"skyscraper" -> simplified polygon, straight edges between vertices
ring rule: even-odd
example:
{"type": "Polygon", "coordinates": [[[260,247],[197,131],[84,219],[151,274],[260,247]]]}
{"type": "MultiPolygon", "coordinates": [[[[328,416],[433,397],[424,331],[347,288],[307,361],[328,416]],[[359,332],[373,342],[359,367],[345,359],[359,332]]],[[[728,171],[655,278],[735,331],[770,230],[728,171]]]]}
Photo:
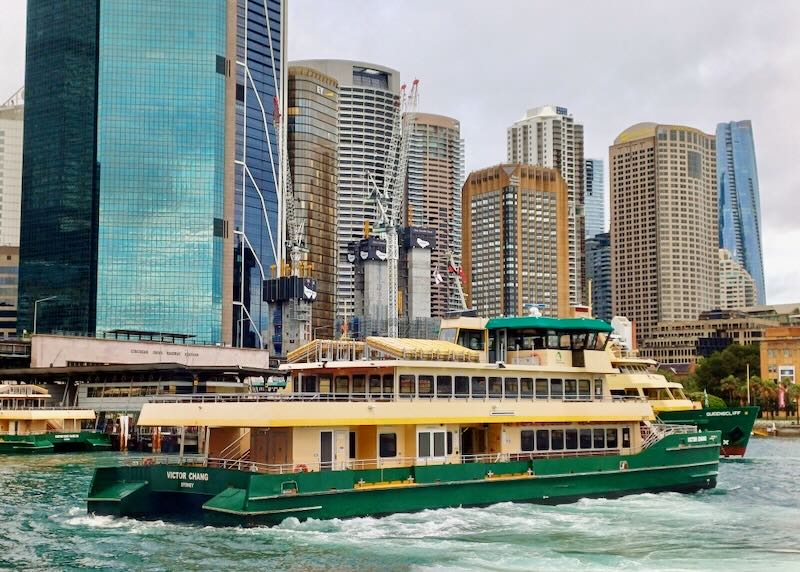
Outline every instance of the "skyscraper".
{"type": "Polygon", "coordinates": [[[569,304],[574,306],[582,303],[582,289],[584,283],[582,261],[584,237],[584,153],[583,126],[575,122],[573,117],[565,107],[549,105],[528,110],[524,118],[514,123],[507,131],[507,162],[537,165],[558,169],[567,185],[568,192],[569,250],[569,304]]]}
{"type": "Polygon", "coordinates": [[[757,289],[754,279],[732,255],[727,249],[719,248],[720,298],[719,308],[724,310],[733,309],[739,309],[757,305],[757,289]]]}
{"type": "Polygon", "coordinates": [[[338,125],[339,129],[337,183],[337,259],[336,318],[353,315],[355,304],[355,272],[353,263],[347,257],[350,244],[363,238],[365,222],[375,223],[375,203],[370,197],[369,173],[381,187],[383,179],[388,149],[399,101],[399,71],[375,64],[343,60],[306,60],[291,63],[295,65],[314,69],[336,80],[339,86],[338,125]]]}
{"type": "Polygon", "coordinates": [[[585,174],[584,179],[585,183],[584,204],[585,228],[585,238],[588,239],[605,232],[605,207],[606,197],[604,181],[604,168],[603,161],[599,159],[585,159],[585,174]]]}
{"type": "Polygon", "coordinates": [[[568,206],[567,187],[558,170],[525,164],[504,164],[470,173],[462,191],[463,270],[465,274],[468,305],[477,309],[479,315],[490,317],[503,315],[512,316],[522,315],[527,304],[539,305],[543,315],[556,317],[567,315],[569,311],[568,206]]]}
{"type": "Polygon", "coordinates": [[[179,334],[201,343],[226,343],[262,347],[268,317],[261,284],[281,257],[282,241],[278,190],[279,165],[273,99],[282,89],[283,6],[281,0],[173,0],[163,3],[128,0],[31,0],[28,4],[26,83],[26,132],[24,142],[20,288],[20,329],[31,329],[35,300],[53,297],[38,313],[38,331],[63,331],[92,335],[124,330],[179,334]]]}
{"type": "Polygon", "coordinates": [[[701,312],[715,308],[718,303],[718,277],[716,157],[714,136],[690,127],[640,122],[619,134],[609,149],[610,182],[613,315],[623,315],[636,323],[637,339],[646,338],[659,321],[695,320],[701,312]]]}
{"type": "Polygon", "coordinates": [[[436,234],[436,245],[431,254],[431,317],[443,317],[447,312],[461,309],[457,286],[448,273],[448,252],[452,252],[455,262],[460,266],[461,256],[461,190],[464,180],[464,142],[460,134],[460,123],[456,120],[445,116],[422,113],[415,113],[409,122],[412,130],[409,148],[407,180],[407,222],[409,226],[434,230],[436,234]]]}
{"type": "Polygon", "coordinates": [[[611,250],[609,233],[600,233],[586,239],[586,267],[587,285],[591,280],[591,305],[594,316],[609,322],[613,316],[612,311],[611,274],[611,250]]]}
{"type": "Polygon", "coordinates": [[[15,336],[17,328],[18,275],[19,249],[23,126],[23,108],[24,90],[20,89],[0,105],[0,337],[15,336]]]}
{"type": "Polygon", "coordinates": [[[717,125],[717,173],[719,204],[719,246],[731,252],[733,256],[753,278],[756,284],[758,304],[766,304],[766,296],[761,237],[759,185],[751,121],[744,121],[721,123],[717,125]]]}
{"type": "Polygon", "coordinates": [[[318,295],[313,304],[312,331],[324,337],[331,337],[334,333],[336,271],[337,267],[336,222],[337,147],[338,139],[337,115],[338,109],[338,84],[335,79],[310,68],[292,65],[288,69],[288,99],[287,118],[289,162],[292,175],[298,221],[304,224],[306,245],[308,249],[307,260],[310,264],[309,273],[317,281],[318,295]]]}

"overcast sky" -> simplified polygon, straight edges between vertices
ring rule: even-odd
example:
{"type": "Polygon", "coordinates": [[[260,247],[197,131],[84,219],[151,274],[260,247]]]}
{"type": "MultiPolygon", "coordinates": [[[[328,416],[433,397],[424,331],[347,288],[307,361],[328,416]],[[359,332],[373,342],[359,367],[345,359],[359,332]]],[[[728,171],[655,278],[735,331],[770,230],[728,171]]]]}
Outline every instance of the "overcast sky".
{"type": "MultiPolygon", "coordinates": [[[[565,106],[585,128],[586,156],[607,159],[608,148],[617,134],[636,121],[686,124],[714,134],[717,122],[751,118],[753,123],[760,182],[767,299],[769,303],[800,302],[800,135],[800,0],[673,0],[658,3],[639,0],[483,1],[430,0],[358,1],[289,0],[288,59],[328,58],[364,60],[399,69],[404,80],[420,79],[420,111],[444,114],[460,120],[466,145],[468,171],[505,161],[505,129],[529,108],[550,103],[565,106]]],[[[0,101],[21,85],[24,78],[24,0],[0,0],[0,101]]]]}

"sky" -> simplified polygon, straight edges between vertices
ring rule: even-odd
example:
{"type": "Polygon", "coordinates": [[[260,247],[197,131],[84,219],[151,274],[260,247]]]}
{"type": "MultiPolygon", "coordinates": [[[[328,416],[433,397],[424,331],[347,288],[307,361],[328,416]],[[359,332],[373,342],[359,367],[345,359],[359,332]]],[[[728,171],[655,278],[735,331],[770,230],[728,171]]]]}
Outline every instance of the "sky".
{"type": "MultiPolygon", "coordinates": [[[[753,123],[760,184],[764,259],[768,304],[800,301],[800,125],[800,0],[671,0],[662,3],[637,0],[534,0],[479,2],[468,0],[288,0],[288,60],[320,58],[364,60],[399,70],[403,81],[420,80],[419,111],[446,115],[459,119],[466,144],[467,172],[505,161],[505,129],[530,108],[545,104],[564,105],[585,128],[585,156],[608,160],[608,145],[627,127],[640,121],[685,124],[714,134],[717,122],[750,119],[753,123]]],[[[0,103],[24,82],[25,0],[0,0],[0,103]]]]}

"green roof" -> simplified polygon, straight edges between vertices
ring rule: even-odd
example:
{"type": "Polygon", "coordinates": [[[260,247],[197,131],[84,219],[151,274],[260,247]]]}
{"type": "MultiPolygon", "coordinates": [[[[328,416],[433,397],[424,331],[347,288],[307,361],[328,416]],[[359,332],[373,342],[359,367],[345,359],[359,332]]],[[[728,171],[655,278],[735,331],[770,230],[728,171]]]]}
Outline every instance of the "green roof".
{"type": "Polygon", "coordinates": [[[602,320],[589,318],[560,318],[538,317],[509,317],[507,318],[494,318],[489,320],[486,326],[488,330],[505,329],[535,329],[552,330],[572,332],[605,332],[609,333],[614,330],[608,323],[602,320]]]}

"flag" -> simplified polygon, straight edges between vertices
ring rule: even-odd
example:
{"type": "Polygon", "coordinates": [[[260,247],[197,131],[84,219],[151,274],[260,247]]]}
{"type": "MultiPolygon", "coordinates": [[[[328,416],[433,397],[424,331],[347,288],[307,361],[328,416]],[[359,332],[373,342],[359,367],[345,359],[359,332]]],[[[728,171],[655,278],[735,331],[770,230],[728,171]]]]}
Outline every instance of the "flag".
{"type": "Polygon", "coordinates": [[[434,272],[434,279],[436,284],[440,284],[444,282],[444,280],[440,272],[439,271],[437,267],[434,272]]]}
{"type": "Polygon", "coordinates": [[[460,267],[455,267],[452,263],[448,265],[448,272],[458,274],[459,277],[463,285],[464,280],[464,276],[463,269],[460,267]]]}
{"type": "Polygon", "coordinates": [[[704,398],[704,404],[705,408],[707,408],[709,407],[709,403],[708,396],[706,389],[703,390],[704,398]]]}
{"type": "Polygon", "coordinates": [[[783,410],[786,408],[785,399],[785,388],[783,384],[779,384],[778,395],[778,409],[783,410]]]}

